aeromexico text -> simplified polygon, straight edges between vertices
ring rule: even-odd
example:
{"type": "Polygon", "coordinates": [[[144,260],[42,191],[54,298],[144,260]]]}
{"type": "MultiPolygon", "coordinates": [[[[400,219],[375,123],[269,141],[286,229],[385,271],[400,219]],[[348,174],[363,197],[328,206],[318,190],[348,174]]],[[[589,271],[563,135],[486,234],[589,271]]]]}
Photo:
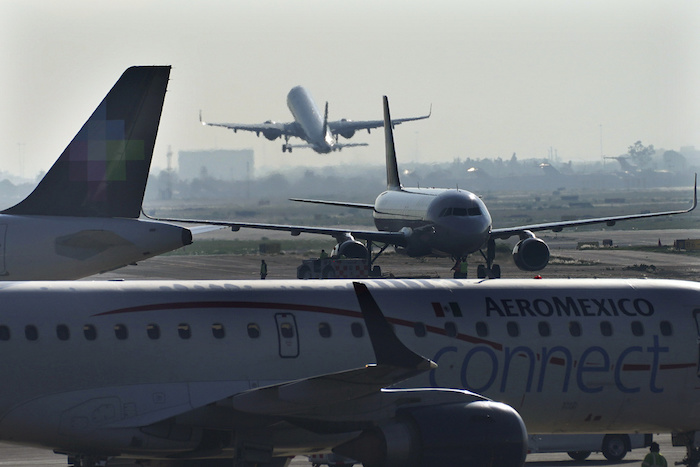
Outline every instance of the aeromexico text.
{"type": "Polygon", "coordinates": [[[654,306],[650,301],[644,298],[578,298],[570,296],[532,299],[520,298],[502,298],[496,299],[486,296],[485,301],[486,317],[496,316],[507,317],[594,317],[610,316],[647,317],[654,315],[654,306]]]}

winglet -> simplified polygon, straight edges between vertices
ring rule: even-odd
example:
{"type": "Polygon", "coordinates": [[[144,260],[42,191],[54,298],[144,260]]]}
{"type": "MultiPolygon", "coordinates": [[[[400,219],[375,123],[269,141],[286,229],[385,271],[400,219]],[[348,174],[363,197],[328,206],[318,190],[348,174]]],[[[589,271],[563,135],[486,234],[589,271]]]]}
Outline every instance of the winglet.
{"type": "Polygon", "coordinates": [[[427,370],[438,367],[435,363],[415,353],[408,348],[399,340],[365,284],[354,281],[353,285],[375,354],[378,365],[387,365],[396,367],[427,370]]]}
{"type": "Polygon", "coordinates": [[[697,173],[695,173],[694,192],[694,196],[693,203],[691,207],[688,211],[689,212],[693,210],[697,207],[697,173]]]}
{"type": "Polygon", "coordinates": [[[383,97],[384,132],[385,134],[385,150],[387,179],[387,190],[399,190],[402,188],[399,177],[392,126],[387,95],[383,97]]]}
{"type": "Polygon", "coordinates": [[[171,66],[144,66],[127,69],[31,194],[17,205],[5,210],[4,214],[91,217],[110,217],[139,218],[171,66]]]}

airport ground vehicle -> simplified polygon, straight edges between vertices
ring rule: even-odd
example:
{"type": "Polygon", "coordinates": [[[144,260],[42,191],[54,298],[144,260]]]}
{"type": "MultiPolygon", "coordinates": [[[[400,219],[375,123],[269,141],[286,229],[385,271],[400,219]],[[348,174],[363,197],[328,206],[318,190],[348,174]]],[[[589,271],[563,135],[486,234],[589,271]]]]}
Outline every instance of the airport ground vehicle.
{"type": "Polygon", "coordinates": [[[592,452],[601,452],[608,461],[620,461],[632,449],[650,446],[653,438],[653,434],[548,434],[544,435],[528,435],[528,453],[565,452],[574,460],[583,460],[589,457],[592,452]]]}
{"type": "Polygon", "coordinates": [[[366,259],[357,259],[353,258],[343,259],[330,257],[326,258],[316,258],[303,260],[302,264],[297,269],[297,279],[324,279],[347,278],[367,278],[369,269],[366,259]]]}

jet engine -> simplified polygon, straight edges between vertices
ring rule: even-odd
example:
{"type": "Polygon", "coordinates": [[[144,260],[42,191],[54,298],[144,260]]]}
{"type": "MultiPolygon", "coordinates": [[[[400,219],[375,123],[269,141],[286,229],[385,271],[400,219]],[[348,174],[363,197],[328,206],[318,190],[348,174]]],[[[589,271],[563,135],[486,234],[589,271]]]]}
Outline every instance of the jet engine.
{"type": "Polygon", "coordinates": [[[354,238],[350,236],[346,239],[341,241],[333,248],[332,256],[337,257],[343,256],[349,258],[367,259],[369,254],[367,249],[364,244],[354,239],[354,238]]]}
{"type": "MultiPolygon", "coordinates": [[[[282,131],[278,129],[266,129],[262,131],[263,136],[267,139],[271,141],[272,141],[282,136],[282,131]]],[[[273,124],[276,122],[272,121],[267,121],[264,123],[269,124],[273,124]]]]}
{"type": "Polygon", "coordinates": [[[467,403],[453,403],[409,408],[399,411],[391,424],[365,431],[358,437],[334,449],[336,453],[361,461],[365,467],[446,467],[479,466],[521,467],[525,460],[527,444],[527,433],[521,417],[508,405],[491,401],[479,401],[467,403]]]}
{"type": "Polygon", "coordinates": [[[545,268],[549,261],[550,253],[548,246],[544,241],[531,234],[532,236],[519,241],[515,246],[512,253],[514,261],[518,268],[525,271],[537,271],[545,268]]]}
{"type": "MultiPolygon", "coordinates": [[[[340,135],[347,139],[349,139],[354,136],[356,130],[352,129],[342,129],[344,130],[338,132],[340,135]]],[[[340,120],[343,122],[349,122],[352,120],[342,119],[340,120]]]]}

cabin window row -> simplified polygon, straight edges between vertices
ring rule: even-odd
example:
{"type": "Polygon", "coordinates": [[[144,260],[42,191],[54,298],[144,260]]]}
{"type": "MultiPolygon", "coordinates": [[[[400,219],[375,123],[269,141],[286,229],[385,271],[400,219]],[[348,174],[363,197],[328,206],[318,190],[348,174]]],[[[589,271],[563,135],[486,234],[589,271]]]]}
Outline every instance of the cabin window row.
{"type": "MultiPolygon", "coordinates": [[[[598,324],[600,335],[607,337],[614,336],[614,331],[613,324],[609,321],[602,321],[598,324]]],[[[583,328],[580,322],[571,320],[568,324],[568,331],[570,336],[575,337],[579,337],[583,335],[583,328]]],[[[506,331],[509,337],[519,337],[521,334],[520,323],[513,321],[506,322],[506,331]]],[[[483,321],[477,321],[474,330],[478,337],[488,337],[490,334],[489,324],[483,321]]],[[[552,335],[552,331],[550,323],[546,321],[541,321],[537,323],[537,331],[539,336],[544,337],[548,337],[552,335]]],[[[630,324],[630,331],[632,335],[639,337],[645,335],[645,329],[644,324],[640,321],[632,321],[630,324]]],[[[658,332],[664,336],[673,336],[673,331],[672,324],[668,321],[660,321],[658,327],[658,332]]],[[[451,321],[447,321],[444,325],[444,334],[450,337],[456,337],[458,333],[457,324],[451,321]]],[[[425,324],[417,321],[414,325],[414,332],[417,337],[425,337],[427,334],[427,328],[425,324]]],[[[651,332],[657,332],[655,329],[651,332]]]]}
{"type": "MultiPolygon", "coordinates": [[[[71,339],[71,329],[66,324],[58,324],[55,329],[55,337],[63,342],[71,339]]],[[[91,324],[87,324],[82,327],[81,331],[83,338],[89,341],[97,340],[98,334],[97,326],[91,324]]],[[[23,330],[24,338],[29,341],[35,341],[39,339],[39,329],[34,325],[25,325],[23,330]]],[[[129,328],[123,324],[117,324],[113,326],[114,336],[119,340],[126,340],[130,335],[129,328]]],[[[161,337],[161,327],[157,324],[151,323],[146,325],[145,331],[149,339],[156,340],[161,337]]],[[[212,336],[217,339],[222,339],[226,337],[226,329],[222,323],[213,323],[210,328],[212,336]]],[[[192,327],[186,323],[179,323],[177,327],[177,334],[182,339],[190,339],[192,335],[192,327]]],[[[247,328],[247,334],[250,339],[258,339],[262,333],[260,325],[256,323],[248,323],[247,328]]],[[[278,330],[283,338],[293,338],[295,331],[292,325],[288,323],[282,323],[278,330]]],[[[332,329],[329,323],[321,322],[318,326],[318,332],[321,337],[326,338],[332,337],[332,329]]],[[[349,328],[354,337],[359,338],[364,337],[364,326],[358,322],[353,322],[349,328]]],[[[0,325],[0,341],[7,341],[11,339],[12,333],[8,325],[0,325]]]]}

